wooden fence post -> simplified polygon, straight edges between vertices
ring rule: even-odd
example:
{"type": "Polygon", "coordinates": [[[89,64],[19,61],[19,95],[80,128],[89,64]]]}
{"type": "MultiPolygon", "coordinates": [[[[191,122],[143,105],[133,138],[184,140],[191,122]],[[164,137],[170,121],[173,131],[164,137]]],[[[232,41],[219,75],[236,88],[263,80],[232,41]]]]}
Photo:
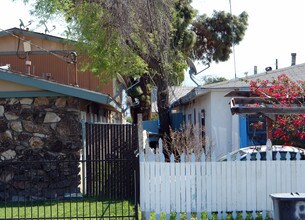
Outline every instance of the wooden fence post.
{"type": "Polygon", "coordinates": [[[139,154],[141,151],[142,153],[144,149],[143,136],[143,127],[142,118],[142,114],[138,114],[137,117],[138,134],[139,148],[139,154]]]}
{"type": "MultiPolygon", "coordinates": [[[[139,153],[140,155],[143,151],[144,153],[143,132],[142,115],[143,114],[138,114],[137,117],[138,136],[139,148],[139,153]]],[[[146,220],[145,212],[143,211],[141,211],[141,218],[142,220],[146,220]]],[[[140,165],[141,166],[141,162],[140,165]]],[[[141,167],[140,168],[141,171],[141,167]]],[[[141,176],[141,173],[140,174],[141,176]]],[[[141,177],[140,178],[141,180],[141,177]]],[[[140,190],[141,192],[141,189],[140,190]]]]}

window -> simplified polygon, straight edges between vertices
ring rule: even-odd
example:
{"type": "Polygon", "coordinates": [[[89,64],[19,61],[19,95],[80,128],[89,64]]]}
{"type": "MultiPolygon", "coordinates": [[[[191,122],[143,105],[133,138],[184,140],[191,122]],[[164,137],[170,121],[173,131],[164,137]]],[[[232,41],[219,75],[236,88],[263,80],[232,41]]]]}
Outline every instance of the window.
{"type": "Polygon", "coordinates": [[[267,135],[266,118],[265,116],[257,114],[252,114],[254,115],[247,115],[246,119],[247,133],[250,146],[251,145],[262,145],[266,144],[267,139],[267,135]],[[262,127],[259,129],[252,125],[258,122],[262,122],[262,127]]]}
{"type": "Polygon", "coordinates": [[[192,124],[192,114],[188,114],[188,123],[191,124],[192,124]]]}

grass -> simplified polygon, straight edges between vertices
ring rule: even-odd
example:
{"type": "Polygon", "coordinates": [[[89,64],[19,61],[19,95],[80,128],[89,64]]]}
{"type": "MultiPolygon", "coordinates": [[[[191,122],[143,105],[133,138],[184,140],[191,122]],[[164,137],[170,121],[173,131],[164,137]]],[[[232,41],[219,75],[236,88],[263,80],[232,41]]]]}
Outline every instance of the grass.
{"type": "Polygon", "coordinates": [[[127,201],[116,202],[108,201],[99,201],[94,199],[88,198],[83,198],[85,199],[74,200],[39,202],[29,202],[31,201],[23,202],[5,203],[0,203],[0,219],[22,219],[26,218],[33,219],[45,219],[49,218],[60,219],[76,219],[86,217],[87,219],[90,217],[96,217],[96,219],[102,216],[107,219],[107,217],[114,216],[130,216],[134,215],[133,204],[127,201]]]}
{"type": "MultiPolygon", "coordinates": [[[[134,208],[133,204],[127,201],[116,202],[110,201],[101,201],[91,198],[84,198],[77,200],[52,201],[44,202],[30,202],[0,203],[0,219],[52,219],[50,218],[59,219],[88,219],[91,217],[95,219],[108,219],[115,216],[121,219],[134,219],[134,208]]],[[[155,219],[166,220],[166,213],[161,213],[159,217],[154,213],[150,213],[150,219],[155,219]]],[[[180,219],[183,220],[189,219],[185,213],[180,213],[180,219]]],[[[209,219],[206,213],[201,213],[200,219],[205,220],[209,219]]],[[[175,213],[170,213],[170,220],[176,220],[177,214],[175,213]]],[[[198,219],[196,213],[192,213],[189,217],[192,220],[198,219]]],[[[238,213],[236,220],[244,220],[242,213],[238,213]]],[[[246,219],[246,220],[252,220],[252,213],[248,213],[246,219]]],[[[261,220],[263,219],[260,213],[257,213],[257,220],[261,220]]],[[[225,220],[229,220],[233,219],[232,215],[228,214],[225,220]]],[[[211,219],[214,220],[218,219],[217,214],[213,214],[211,219]]],[[[139,219],[141,219],[141,214],[139,211],[139,219]]]]}

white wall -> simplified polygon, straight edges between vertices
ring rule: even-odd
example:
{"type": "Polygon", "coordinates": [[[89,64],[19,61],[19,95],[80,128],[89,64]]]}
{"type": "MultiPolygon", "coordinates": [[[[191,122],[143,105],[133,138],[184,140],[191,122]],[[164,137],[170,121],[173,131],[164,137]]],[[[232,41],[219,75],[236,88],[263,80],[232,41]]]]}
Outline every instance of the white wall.
{"type": "Polygon", "coordinates": [[[211,116],[212,124],[211,122],[212,137],[216,144],[215,151],[216,157],[222,156],[228,152],[232,151],[232,117],[229,102],[230,104],[230,97],[224,97],[228,91],[211,91],[211,106],[212,112],[211,116]]]}
{"type": "Polygon", "coordinates": [[[189,123],[189,115],[191,115],[191,121],[194,125],[194,109],[196,109],[196,127],[200,129],[199,125],[201,122],[198,117],[198,112],[199,114],[203,108],[205,111],[205,129],[207,144],[211,151],[215,152],[216,158],[226,154],[231,151],[236,149],[240,147],[239,128],[239,119],[237,114],[232,116],[230,108],[230,97],[224,97],[230,90],[216,90],[198,97],[187,105],[185,105],[182,112],[186,115],[186,122],[189,123]]]}
{"type": "Polygon", "coordinates": [[[232,151],[237,150],[239,147],[240,149],[240,135],[239,128],[240,130],[239,123],[239,115],[236,115],[236,114],[232,116],[232,131],[231,129],[232,135],[232,151]]]}

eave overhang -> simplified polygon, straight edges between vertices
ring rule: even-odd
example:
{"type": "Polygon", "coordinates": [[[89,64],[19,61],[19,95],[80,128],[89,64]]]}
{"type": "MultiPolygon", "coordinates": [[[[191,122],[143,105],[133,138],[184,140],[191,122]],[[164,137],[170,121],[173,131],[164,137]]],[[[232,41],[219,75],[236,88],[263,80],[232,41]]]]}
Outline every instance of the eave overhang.
{"type": "Polygon", "coordinates": [[[210,89],[199,88],[195,88],[193,89],[188,93],[184,96],[179,99],[173,103],[172,104],[171,106],[172,108],[189,103],[190,102],[196,98],[197,97],[205,94],[211,91],[210,90],[210,89]]]}
{"type": "Polygon", "coordinates": [[[230,103],[231,113],[234,114],[255,114],[259,113],[264,114],[305,114],[304,99],[305,98],[298,98],[294,99],[290,106],[283,105],[281,106],[278,101],[277,99],[271,98],[267,99],[263,99],[259,97],[235,97],[231,99],[230,103]]]}
{"type": "Polygon", "coordinates": [[[25,75],[4,70],[0,70],[0,80],[5,80],[11,82],[38,88],[40,89],[58,94],[80,98],[86,100],[92,101],[97,103],[104,104],[108,105],[113,110],[121,112],[122,110],[121,106],[110,97],[109,95],[81,88],[74,86],[62,84],[52,81],[43,79],[30,75],[25,75]]]}

